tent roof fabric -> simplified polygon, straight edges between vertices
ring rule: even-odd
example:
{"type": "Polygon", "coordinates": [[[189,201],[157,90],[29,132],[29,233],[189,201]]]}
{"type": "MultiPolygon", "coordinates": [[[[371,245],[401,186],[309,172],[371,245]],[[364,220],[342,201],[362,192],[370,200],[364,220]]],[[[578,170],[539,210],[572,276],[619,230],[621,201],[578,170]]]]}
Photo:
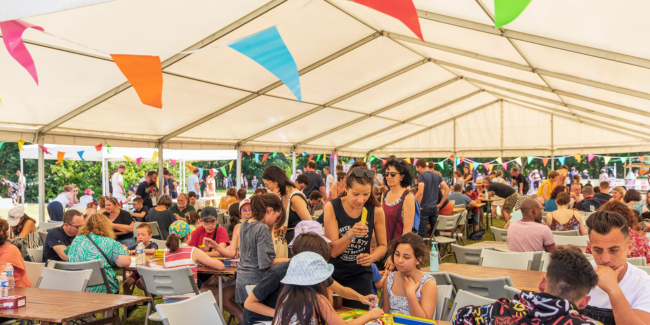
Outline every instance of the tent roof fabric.
{"type": "Polygon", "coordinates": [[[398,20],[348,0],[186,0],[182,6],[171,0],[116,1],[25,19],[56,35],[111,53],[161,55],[164,81],[162,110],[144,105],[109,56],[30,29],[23,36],[36,64],[40,86],[4,50],[0,52],[1,141],[34,140],[40,135],[46,144],[93,146],[101,142],[117,147],[155,148],[159,142],[167,149],[204,150],[295,151],[319,154],[336,152],[342,156],[379,155],[445,157],[451,155],[478,157],[650,151],[650,34],[637,32],[650,29],[650,21],[643,15],[650,10],[650,2],[614,2],[603,0],[533,1],[520,17],[502,29],[493,28],[493,1],[471,0],[414,0],[425,42],[421,41],[398,20]],[[303,102],[298,102],[289,89],[266,69],[228,47],[188,54],[172,54],[180,51],[224,44],[276,25],[299,68],[303,102]]]}

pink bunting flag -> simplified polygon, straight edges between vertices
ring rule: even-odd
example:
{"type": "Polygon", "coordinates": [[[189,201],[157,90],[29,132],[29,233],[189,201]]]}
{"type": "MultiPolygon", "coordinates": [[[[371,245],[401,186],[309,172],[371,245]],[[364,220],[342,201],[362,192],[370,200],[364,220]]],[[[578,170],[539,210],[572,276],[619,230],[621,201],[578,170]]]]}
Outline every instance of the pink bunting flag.
{"type": "Polygon", "coordinates": [[[489,165],[491,164],[487,163],[483,163],[483,165],[486,171],[490,170],[489,169],[489,165]]]}
{"type": "Polygon", "coordinates": [[[142,158],[140,157],[136,159],[136,163],[139,168],[141,163],[142,158]]]}
{"type": "Polygon", "coordinates": [[[417,12],[412,0],[353,0],[355,2],[373,9],[397,19],[409,28],[418,38],[424,42],[420,26],[417,12]]]}
{"type": "Polygon", "coordinates": [[[170,159],[169,158],[170,163],[174,166],[172,167],[176,167],[176,160],[170,159]]]}
{"type": "Polygon", "coordinates": [[[415,166],[418,160],[418,158],[414,158],[413,162],[413,166],[415,166]]]}
{"type": "Polygon", "coordinates": [[[592,154],[588,154],[588,162],[592,162],[590,161],[596,156],[592,154]]]}
{"type": "Polygon", "coordinates": [[[51,154],[46,147],[39,145],[39,148],[46,154],[51,154]]]}
{"type": "Polygon", "coordinates": [[[508,164],[509,163],[505,162],[501,164],[503,165],[502,166],[504,169],[505,170],[507,171],[508,169],[508,164]]]}
{"type": "Polygon", "coordinates": [[[10,55],[20,64],[24,67],[33,78],[38,86],[38,78],[36,68],[32,58],[22,39],[23,32],[28,28],[32,28],[44,32],[43,28],[32,24],[22,20],[12,20],[8,21],[0,22],[0,30],[1,30],[4,43],[10,55]]]}

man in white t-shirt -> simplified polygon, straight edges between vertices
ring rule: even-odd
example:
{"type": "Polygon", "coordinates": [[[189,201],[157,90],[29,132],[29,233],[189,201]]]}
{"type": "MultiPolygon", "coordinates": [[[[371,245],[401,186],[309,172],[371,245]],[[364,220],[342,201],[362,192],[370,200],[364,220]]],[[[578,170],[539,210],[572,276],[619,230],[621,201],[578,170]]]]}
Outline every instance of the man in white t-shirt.
{"type": "Polygon", "coordinates": [[[334,182],[334,178],[332,174],[331,176],[330,169],[330,168],[326,166],[326,167],[323,168],[323,171],[326,176],[325,183],[326,181],[326,191],[328,198],[329,196],[331,186],[334,182]]]}
{"type": "Polygon", "coordinates": [[[601,169],[600,172],[599,179],[599,183],[602,182],[608,182],[609,180],[609,178],[605,169],[601,169]]]}
{"type": "Polygon", "coordinates": [[[17,171],[16,174],[18,177],[18,182],[17,180],[18,186],[18,190],[17,195],[21,198],[21,202],[24,206],[25,196],[26,182],[26,178],[22,175],[21,171],[17,171]]]}
{"type": "Polygon", "coordinates": [[[599,278],[598,285],[589,294],[591,298],[587,308],[583,309],[583,314],[605,324],[635,325],[650,324],[650,281],[650,275],[625,260],[632,244],[629,240],[629,231],[626,219],[617,213],[606,211],[599,211],[590,215],[586,224],[589,231],[590,246],[595,260],[591,262],[599,278]]]}
{"type": "Polygon", "coordinates": [[[200,190],[199,179],[198,174],[199,176],[199,170],[197,169],[193,171],[192,170],[192,175],[189,176],[187,180],[187,187],[188,193],[191,192],[195,192],[197,196],[197,198],[200,197],[200,190]]]}
{"type": "Polygon", "coordinates": [[[111,182],[113,190],[112,196],[122,203],[126,202],[126,193],[124,185],[123,175],[126,169],[125,165],[120,165],[117,172],[112,175],[111,182]]]}

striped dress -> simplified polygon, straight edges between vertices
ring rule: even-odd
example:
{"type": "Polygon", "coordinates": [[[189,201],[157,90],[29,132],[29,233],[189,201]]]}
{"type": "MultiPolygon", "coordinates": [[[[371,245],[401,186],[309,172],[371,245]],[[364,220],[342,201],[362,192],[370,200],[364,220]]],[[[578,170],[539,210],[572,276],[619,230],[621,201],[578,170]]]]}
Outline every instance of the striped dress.
{"type": "Polygon", "coordinates": [[[164,264],[165,268],[176,268],[180,267],[189,266],[193,274],[195,281],[197,278],[197,263],[194,262],[192,258],[192,253],[195,247],[190,247],[187,243],[183,243],[178,250],[172,253],[170,251],[166,251],[164,257],[164,264]]]}

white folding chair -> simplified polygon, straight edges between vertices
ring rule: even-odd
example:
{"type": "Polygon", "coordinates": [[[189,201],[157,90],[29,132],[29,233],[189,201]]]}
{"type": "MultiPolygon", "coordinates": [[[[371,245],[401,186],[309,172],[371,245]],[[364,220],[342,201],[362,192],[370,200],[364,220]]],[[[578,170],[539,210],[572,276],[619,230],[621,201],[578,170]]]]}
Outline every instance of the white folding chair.
{"type": "Polygon", "coordinates": [[[439,244],[440,249],[439,252],[439,256],[440,260],[441,260],[448,255],[451,255],[451,249],[449,245],[456,242],[455,233],[458,221],[460,214],[456,214],[451,216],[439,216],[436,222],[436,226],[432,233],[432,239],[439,244]],[[435,229],[441,232],[446,231],[450,232],[450,237],[439,235],[441,236],[435,236],[435,229]],[[449,254],[444,254],[448,246],[449,248],[449,254]]]}
{"type": "Polygon", "coordinates": [[[64,222],[60,222],[52,221],[50,222],[40,222],[37,228],[38,231],[43,231],[47,232],[47,230],[54,228],[58,226],[62,226],[64,222]]]}
{"type": "Polygon", "coordinates": [[[437,296],[435,313],[433,319],[441,320],[445,319],[448,309],[449,303],[451,299],[453,291],[453,285],[437,285],[438,294],[437,296]]]}
{"type": "Polygon", "coordinates": [[[567,236],[554,234],[554,240],[556,245],[568,245],[570,244],[578,246],[586,246],[588,245],[589,237],[588,235],[582,236],[567,236]]]}
{"type": "Polygon", "coordinates": [[[107,293],[112,293],[109,280],[108,279],[105,268],[103,264],[100,260],[94,260],[82,262],[73,262],[73,263],[50,260],[47,265],[47,268],[70,271],[91,270],[92,274],[87,284],[89,286],[94,286],[101,285],[105,286],[107,293]]]}
{"type": "Polygon", "coordinates": [[[156,305],[156,309],[161,318],[164,325],[206,324],[224,325],[226,324],[218,308],[214,297],[211,292],[206,292],[190,298],[185,301],[169,304],[160,304],[156,305]]]}
{"type": "Polygon", "coordinates": [[[480,263],[481,266],[496,267],[511,269],[530,270],[532,265],[534,255],[533,252],[502,252],[491,250],[484,250],[481,252],[480,263]]]}
{"type": "Polygon", "coordinates": [[[42,243],[44,244],[46,240],[47,235],[47,231],[42,230],[38,230],[40,231],[37,231],[38,235],[39,235],[41,242],[42,243]]]}
{"type": "Polygon", "coordinates": [[[626,259],[628,263],[629,263],[636,266],[647,266],[647,262],[645,257],[632,257],[626,259]]]}
{"type": "Polygon", "coordinates": [[[166,242],[165,240],[153,239],[152,237],[151,242],[157,243],[158,249],[162,249],[162,250],[166,249],[166,242]]]}
{"type": "Polygon", "coordinates": [[[31,262],[25,261],[26,271],[27,275],[30,280],[31,284],[36,284],[42,273],[44,268],[45,268],[45,263],[41,263],[31,262]]]}
{"type": "Polygon", "coordinates": [[[255,285],[247,285],[246,288],[247,294],[250,295],[255,287],[255,285]]]}
{"type": "Polygon", "coordinates": [[[459,290],[457,294],[452,307],[452,311],[448,318],[448,321],[452,321],[453,316],[455,315],[460,308],[468,306],[480,306],[494,303],[497,300],[493,299],[487,298],[462,290],[459,290]]]}
{"type": "Polygon", "coordinates": [[[465,277],[457,274],[451,273],[449,274],[454,286],[457,291],[463,290],[480,296],[494,299],[498,299],[506,296],[504,288],[505,285],[514,286],[510,278],[510,277],[480,278],[465,277]]]}
{"type": "Polygon", "coordinates": [[[41,247],[34,249],[27,249],[28,255],[33,263],[42,263],[43,255],[43,248],[41,247]]]}
{"type": "Polygon", "coordinates": [[[507,242],[507,234],[508,230],[491,226],[490,229],[494,237],[494,240],[500,242],[507,242]]]}
{"type": "Polygon", "coordinates": [[[92,275],[92,270],[69,271],[59,270],[48,268],[44,268],[36,284],[36,288],[60,290],[81,292],[85,291],[88,283],[92,275]]]}
{"type": "Polygon", "coordinates": [[[644,271],[650,275],[650,267],[646,266],[636,266],[640,269],[644,271]]]}
{"type": "Polygon", "coordinates": [[[506,297],[509,299],[514,299],[516,295],[520,294],[522,290],[506,285],[505,284],[504,289],[506,293],[506,297]]]}
{"type": "Polygon", "coordinates": [[[548,267],[548,265],[550,262],[550,253],[544,252],[542,252],[541,257],[541,259],[539,271],[546,272],[548,267]]]}
{"type": "MultiPolygon", "coordinates": [[[[155,296],[167,296],[180,295],[194,292],[197,295],[201,294],[194,279],[192,271],[189,267],[182,267],[170,269],[165,269],[153,268],[142,266],[137,266],[137,270],[143,282],[145,295],[152,298],[155,296]]],[[[154,303],[153,300],[147,303],[147,309],[145,321],[145,325],[147,325],[149,320],[156,322],[162,322],[164,318],[160,313],[157,304],[156,307],[157,312],[150,315],[152,307],[154,303]]]]}
{"type": "Polygon", "coordinates": [[[478,265],[480,264],[480,257],[481,253],[484,248],[478,248],[461,246],[454,244],[450,244],[457,263],[459,264],[478,265]]]}
{"type": "Polygon", "coordinates": [[[552,231],[553,235],[556,236],[580,236],[580,234],[578,230],[569,230],[567,231],[552,231]]]}
{"type": "Polygon", "coordinates": [[[153,222],[146,222],[150,225],[152,229],[152,234],[153,238],[160,239],[160,240],[164,240],[167,238],[162,238],[162,236],[160,228],[157,222],[155,221],[153,222]]]}

